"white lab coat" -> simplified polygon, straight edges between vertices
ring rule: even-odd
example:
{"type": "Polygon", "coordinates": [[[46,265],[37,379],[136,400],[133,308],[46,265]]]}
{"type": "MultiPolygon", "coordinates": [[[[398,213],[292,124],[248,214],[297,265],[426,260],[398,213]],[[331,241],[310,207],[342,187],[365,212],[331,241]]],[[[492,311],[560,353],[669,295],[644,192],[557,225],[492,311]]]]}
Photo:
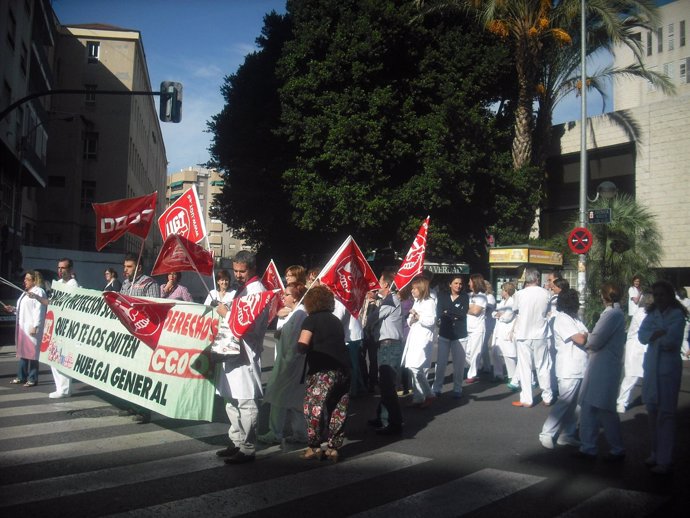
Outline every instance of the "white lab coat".
{"type": "Polygon", "coordinates": [[[420,300],[415,300],[412,309],[418,313],[418,320],[411,324],[411,316],[408,316],[408,322],[410,329],[406,341],[402,359],[402,365],[409,368],[430,368],[436,316],[436,301],[431,298],[420,300]]]}

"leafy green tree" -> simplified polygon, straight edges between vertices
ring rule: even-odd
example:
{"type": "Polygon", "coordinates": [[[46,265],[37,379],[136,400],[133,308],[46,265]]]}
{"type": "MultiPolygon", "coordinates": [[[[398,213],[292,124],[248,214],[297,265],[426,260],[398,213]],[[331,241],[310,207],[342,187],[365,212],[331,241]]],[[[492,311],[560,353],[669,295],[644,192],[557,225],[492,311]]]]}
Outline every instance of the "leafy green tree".
{"type": "Polygon", "coordinates": [[[492,35],[483,32],[461,13],[453,17],[433,16],[411,22],[415,12],[412,2],[387,0],[308,0],[288,3],[295,38],[286,43],[278,71],[285,84],[281,88],[283,132],[298,149],[295,163],[284,175],[291,187],[295,213],[299,227],[336,236],[353,235],[364,248],[391,245],[402,251],[408,246],[422,219],[431,214],[429,255],[451,260],[463,259],[477,265],[486,264],[485,234],[488,224],[497,223],[496,200],[508,198],[515,202],[499,214],[516,222],[524,217],[520,197],[529,194],[511,181],[509,157],[502,151],[509,142],[508,124],[490,109],[501,97],[510,77],[506,51],[492,35]]]}
{"type": "Polygon", "coordinates": [[[233,229],[237,236],[259,251],[262,259],[274,258],[281,268],[296,261],[307,262],[300,254],[312,239],[310,235],[293,224],[291,216],[292,210],[289,191],[284,184],[283,172],[295,159],[294,146],[274,131],[280,125],[280,100],[278,94],[279,81],[275,74],[275,67],[283,45],[292,35],[290,18],[273,12],[265,17],[261,36],[257,40],[259,50],[248,55],[236,73],[226,77],[221,90],[226,101],[224,109],[207,123],[213,138],[210,148],[211,160],[208,165],[223,171],[224,183],[221,195],[215,200],[212,213],[233,229]]]}

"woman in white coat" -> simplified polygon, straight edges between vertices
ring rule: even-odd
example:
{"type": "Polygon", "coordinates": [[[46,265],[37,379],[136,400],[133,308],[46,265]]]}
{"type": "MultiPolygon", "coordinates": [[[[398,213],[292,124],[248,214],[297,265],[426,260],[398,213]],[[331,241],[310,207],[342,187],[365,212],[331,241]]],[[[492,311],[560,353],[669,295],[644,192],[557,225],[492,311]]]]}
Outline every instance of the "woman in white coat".
{"type": "Polygon", "coordinates": [[[624,372],[619,391],[617,402],[617,412],[622,414],[626,412],[631,396],[632,390],[638,381],[642,379],[644,375],[643,368],[643,361],[647,346],[641,343],[638,338],[638,331],[642,322],[646,316],[646,309],[653,301],[651,293],[647,292],[640,297],[638,304],[638,308],[635,312],[628,327],[627,338],[625,346],[624,372]]]}
{"type": "Polygon", "coordinates": [[[16,355],[19,359],[17,377],[10,382],[14,384],[22,384],[26,387],[34,387],[38,382],[38,362],[40,351],[40,342],[43,332],[46,308],[38,299],[28,297],[28,292],[42,298],[46,298],[46,293],[41,287],[43,283],[42,275],[37,271],[28,271],[24,277],[24,285],[26,292],[19,297],[16,308],[9,306],[10,310],[15,312],[17,319],[15,331],[16,355]]]}
{"type": "Polygon", "coordinates": [[[429,406],[435,399],[427,378],[427,373],[431,363],[432,347],[434,336],[434,329],[436,318],[436,301],[430,297],[429,280],[419,277],[412,281],[411,295],[415,299],[407,321],[410,328],[407,338],[401,364],[412,372],[413,392],[413,406],[424,408],[429,406]]]}
{"type": "Polygon", "coordinates": [[[645,462],[657,475],[670,473],[675,435],[677,405],[682,373],[682,361],[679,354],[683,338],[683,333],[688,313],[681,303],[675,299],[673,287],[668,281],[656,281],[652,286],[654,301],[648,308],[646,317],[640,326],[638,334],[641,343],[648,345],[644,360],[644,378],[642,395],[649,417],[651,444],[651,455],[645,462]]]}
{"type": "Polygon", "coordinates": [[[257,437],[259,441],[268,444],[278,444],[283,440],[286,421],[290,423],[291,436],[285,439],[291,442],[307,442],[306,425],[303,409],[306,388],[303,380],[305,357],[300,351],[297,344],[303,322],[307,315],[303,305],[298,304],[306,292],[306,285],[292,281],[286,287],[283,293],[283,303],[289,310],[276,345],[276,358],[265,392],[263,401],[271,405],[269,417],[269,431],[257,437]]]}
{"type": "Polygon", "coordinates": [[[503,367],[505,367],[509,382],[514,378],[517,361],[517,352],[515,343],[512,337],[512,330],[514,323],[513,300],[513,296],[515,292],[515,285],[510,282],[502,283],[501,290],[501,299],[496,308],[492,313],[492,317],[496,322],[493,334],[491,350],[491,360],[495,378],[503,378],[503,367]]]}
{"type": "Polygon", "coordinates": [[[600,291],[605,308],[591,333],[587,338],[585,347],[589,354],[587,366],[581,388],[580,397],[581,414],[580,425],[580,438],[581,444],[578,456],[584,458],[595,458],[598,452],[597,443],[600,425],[611,449],[603,459],[610,462],[623,460],[625,456],[619,417],[616,411],[616,402],[622,370],[624,347],[626,339],[625,324],[625,316],[620,307],[620,289],[611,283],[605,283],[600,291]]]}

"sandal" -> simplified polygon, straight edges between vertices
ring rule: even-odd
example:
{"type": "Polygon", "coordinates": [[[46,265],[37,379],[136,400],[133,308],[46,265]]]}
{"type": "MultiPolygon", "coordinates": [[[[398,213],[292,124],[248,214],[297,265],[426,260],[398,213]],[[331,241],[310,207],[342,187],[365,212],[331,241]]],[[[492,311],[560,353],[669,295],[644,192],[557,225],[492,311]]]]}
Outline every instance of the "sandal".
{"type": "Polygon", "coordinates": [[[25,383],[25,381],[18,378],[16,378],[9,382],[12,384],[21,384],[25,383]]]}
{"type": "Polygon", "coordinates": [[[307,447],[304,452],[300,456],[300,458],[306,460],[321,460],[323,452],[320,447],[316,448],[307,447]]]}
{"type": "Polygon", "coordinates": [[[333,463],[337,463],[339,458],[338,450],[329,448],[325,451],[325,457],[333,463]]]}
{"type": "Polygon", "coordinates": [[[36,381],[28,380],[24,385],[24,387],[32,387],[36,385],[37,385],[37,383],[36,381]]]}

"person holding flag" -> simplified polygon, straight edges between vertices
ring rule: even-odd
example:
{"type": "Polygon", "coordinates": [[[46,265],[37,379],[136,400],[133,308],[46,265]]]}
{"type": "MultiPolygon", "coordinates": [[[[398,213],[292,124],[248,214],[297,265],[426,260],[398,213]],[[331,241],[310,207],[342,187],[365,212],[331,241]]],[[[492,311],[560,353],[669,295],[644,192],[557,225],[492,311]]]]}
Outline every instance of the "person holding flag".
{"type": "MultiPolygon", "coordinates": [[[[230,423],[228,434],[231,443],[224,449],[216,452],[228,465],[242,464],[254,461],[257,437],[258,401],[262,396],[261,371],[261,358],[264,337],[268,323],[268,311],[264,310],[253,322],[250,328],[243,335],[240,344],[240,354],[223,362],[216,385],[217,391],[225,400],[227,413],[230,423]]],[[[233,257],[233,272],[239,287],[230,294],[232,299],[264,292],[265,288],[256,274],[256,259],[254,254],[248,251],[242,250],[233,257]]],[[[232,317],[229,306],[220,303],[215,309],[222,318],[228,320],[232,317]]]]}

